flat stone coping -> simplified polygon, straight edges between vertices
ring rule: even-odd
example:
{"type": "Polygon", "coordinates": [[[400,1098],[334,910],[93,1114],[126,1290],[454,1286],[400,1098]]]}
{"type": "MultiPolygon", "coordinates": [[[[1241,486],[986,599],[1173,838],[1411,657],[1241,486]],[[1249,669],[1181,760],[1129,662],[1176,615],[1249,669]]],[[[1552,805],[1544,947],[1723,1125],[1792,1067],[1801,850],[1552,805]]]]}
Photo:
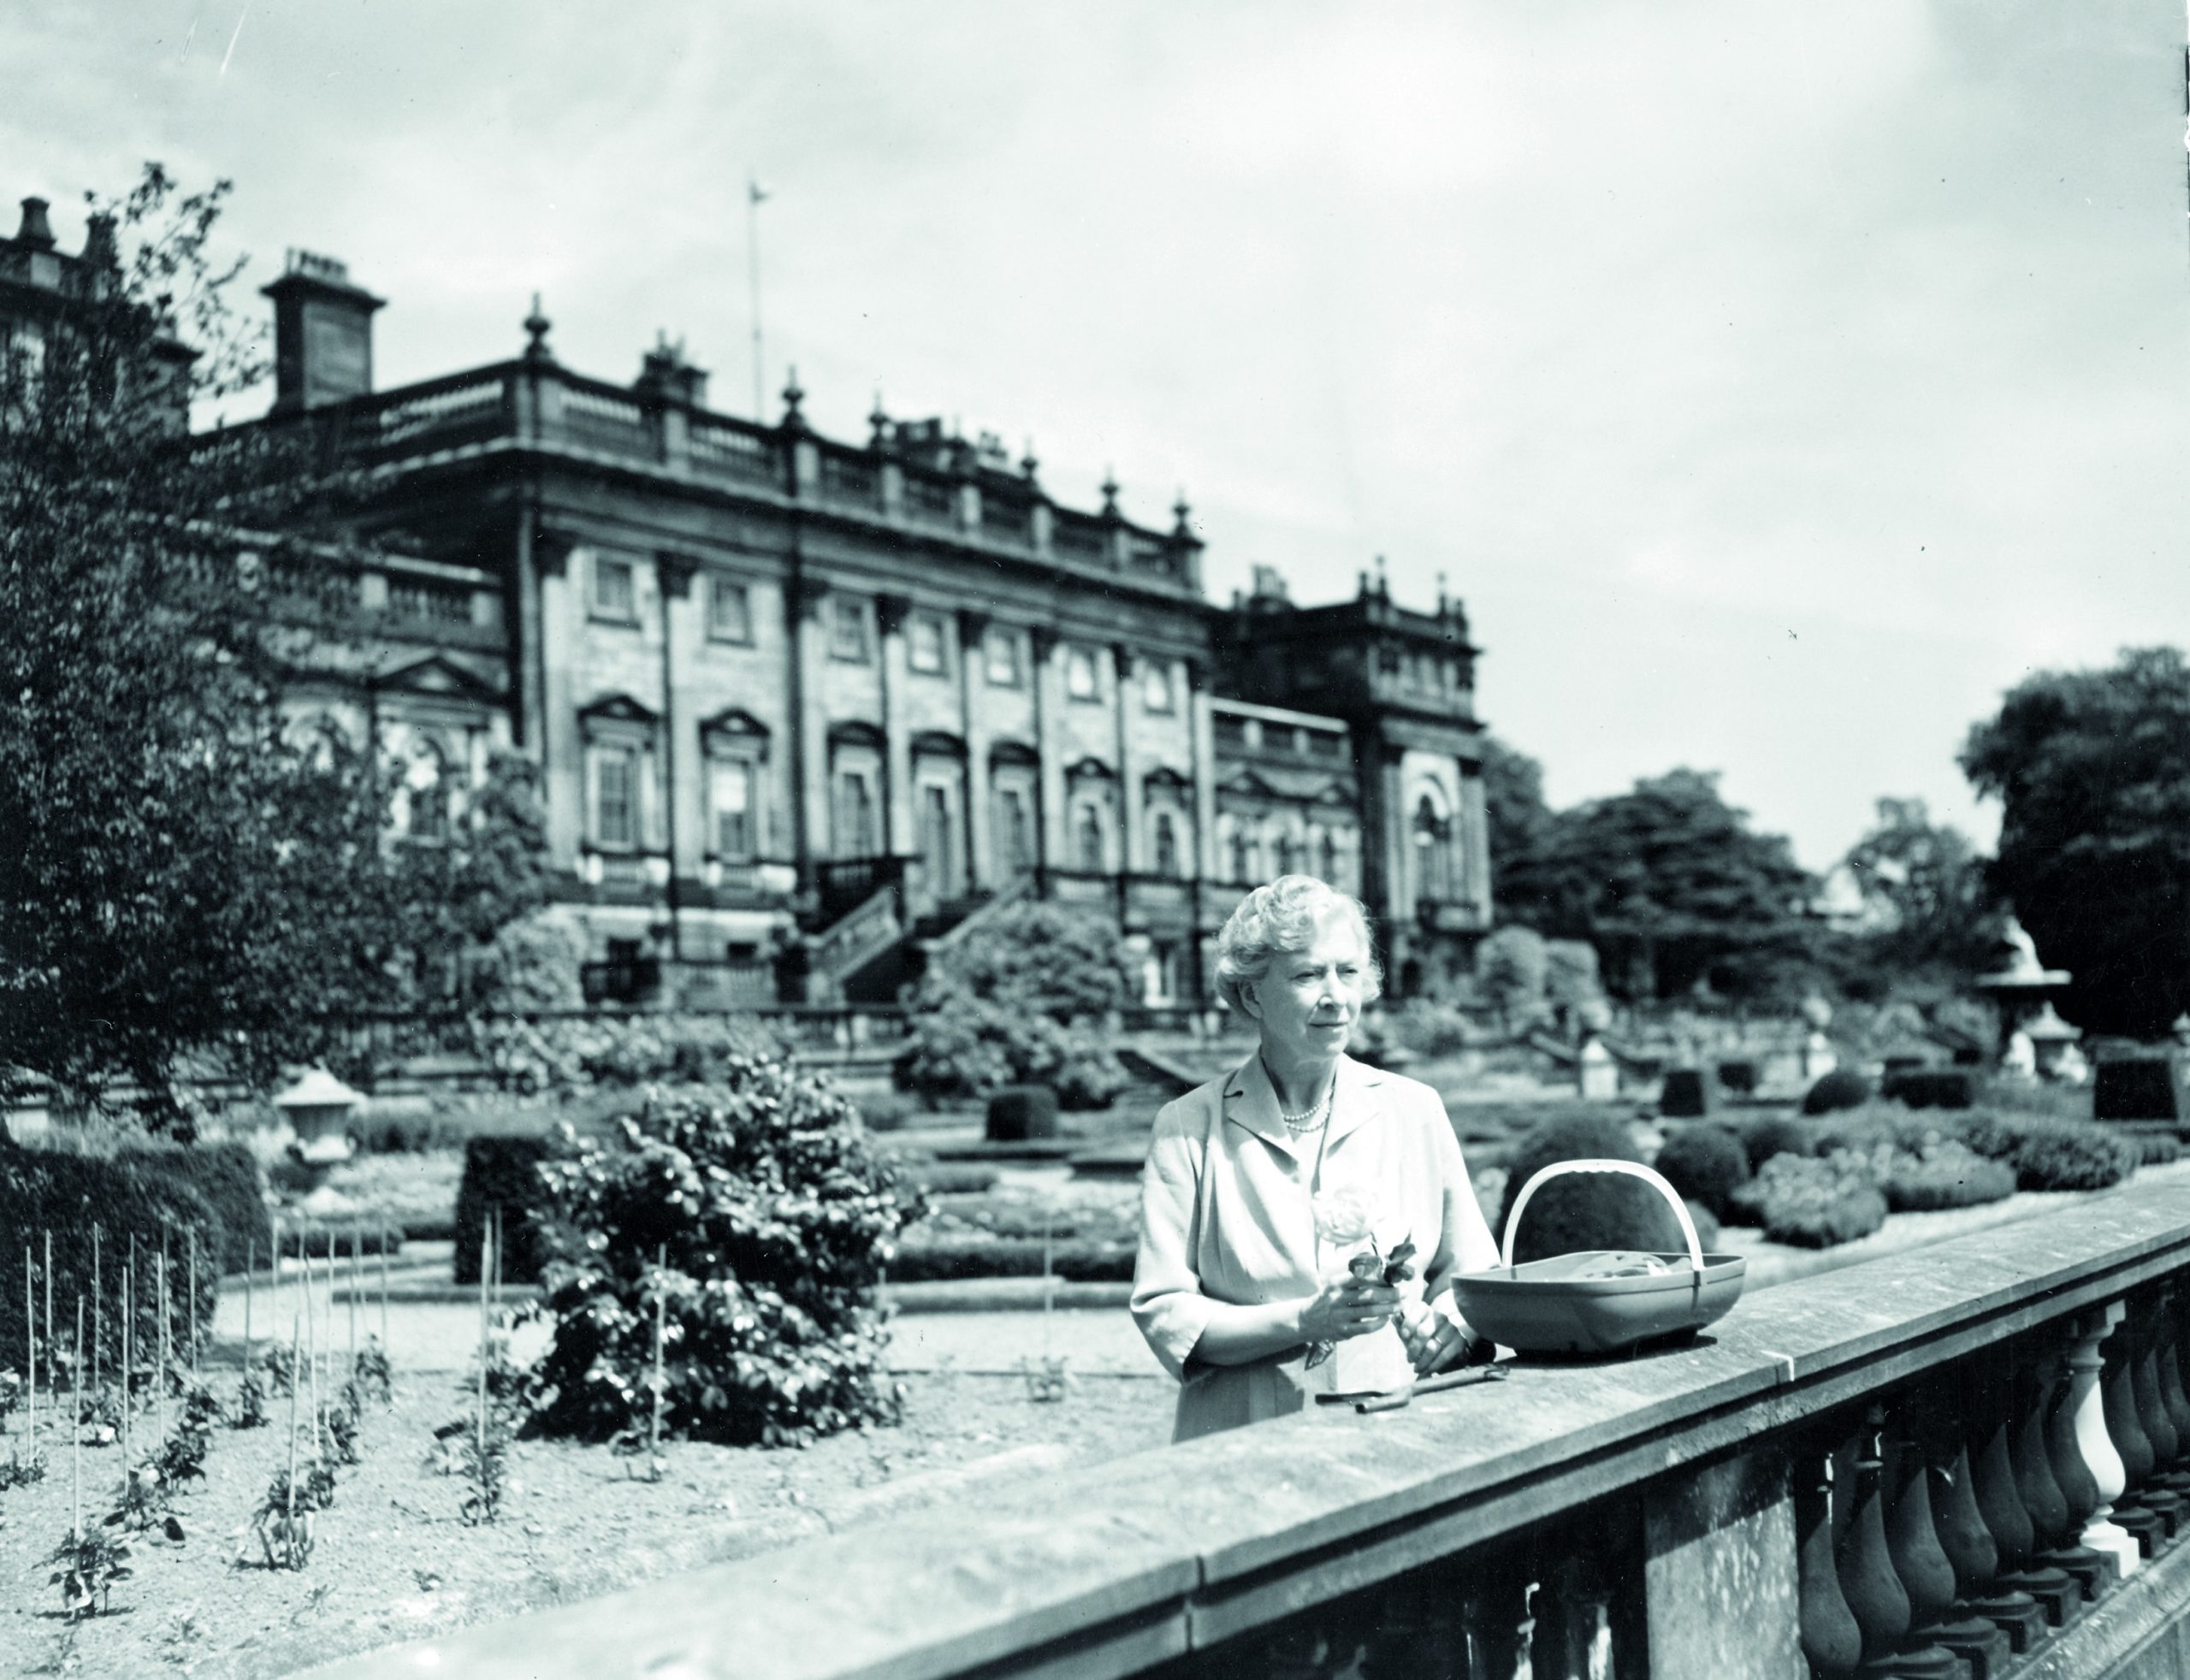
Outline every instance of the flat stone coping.
{"type": "Polygon", "coordinates": [[[1074,1673],[1126,1673],[1674,1470],[2190,1263],[2190,1205],[2175,1185],[2153,1184],[2080,1198],[2077,1207],[2019,1222],[2012,1245],[1983,1232],[1748,1296],[1704,1338],[1646,1357],[1514,1365],[1506,1381],[1426,1396],[1403,1410],[1364,1417],[1335,1407],[991,1491],[974,1512],[914,1517],[647,1584],[599,1600],[356,1659],[317,1672],[350,1677],[457,1672],[480,1680],[664,1674],[766,1680],[945,1676],[1004,1659],[1070,1658],[1074,1673]]]}

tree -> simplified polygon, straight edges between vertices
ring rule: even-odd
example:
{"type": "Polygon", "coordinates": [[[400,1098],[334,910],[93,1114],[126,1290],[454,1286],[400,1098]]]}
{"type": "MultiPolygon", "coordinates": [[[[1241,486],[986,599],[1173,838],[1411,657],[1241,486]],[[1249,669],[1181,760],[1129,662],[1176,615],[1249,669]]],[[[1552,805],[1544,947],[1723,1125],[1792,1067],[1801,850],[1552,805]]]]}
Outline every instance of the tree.
{"type": "Polygon", "coordinates": [[[2002,802],[2001,833],[1989,884],[2011,903],[2047,962],[2073,972],[2069,1009],[2088,1030],[2156,1036],[2190,1003],[2190,667],[2179,650],[2164,647],[2124,650],[2112,666],[2098,671],[2037,673],[2009,692],[1998,715],[1973,727],[1959,760],[1977,790],[2002,802]]]}
{"type": "Polygon", "coordinates": [[[1933,825],[1922,799],[1879,799],[1876,825],[1847,853],[1843,864],[1862,896],[1863,911],[1859,928],[1835,941],[1834,961],[1850,995],[1877,999],[1896,991],[1945,995],[1966,988],[1971,976],[1989,966],[1999,938],[1999,905],[1986,878],[1985,862],[1966,836],[1949,825],[1933,825]]]}
{"type": "Polygon", "coordinates": [[[1795,862],[1785,837],[1753,832],[1744,813],[1724,803],[1713,775],[1679,768],[1659,778],[1639,780],[1631,792],[1584,804],[1555,817],[1548,844],[1536,862],[1536,924],[1547,933],[1589,941],[1604,961],[1613,990],[1631,999],[1646,1000],[1703,986],[1731,997],[1787,1001],[1807,983],[1813,934],[1805,915],[1813,883],[1795,862]]]}
{"type": "Polygon", "coordinates": [[[263,428],[192,439],[189,404],[252,383],[263,362],[227,304],[242,260],[216,266],[210,242],[229,184],[186,195],[157,163],[125,199],[93,204],[84,258],[69,262],[34,354],[0,369],[0,1094],[34,1076],[52,1081],[63,1104],[102,1101],[121,1081],[150,1093],[155,1122],[187,1127],[170,1089],[176,1076],[206,1064],[260,1085],[329,1045],[337,1015],[405,1000],[409,951],[449,926],[476,937],[504,854],[460,861],[472,888],[444,909],[438,898],[462,884],[417,850],[390,852],[382,835],[389,792],[372,745],[283,716],[282,688],[305,648],[340,636],[355,612],[354,583],[332,541],[342,486],[315,473],[302,437],[263,428]]]}
{"type": "Polygon", "coordinates": [[[1542,861],[1549,846],[1556,819],[1544,801],[1541,763],[1488,734],[1481,741],[1488,838],[1496,902],[1500,919],[1533,926],[1542,907],[1542,861]]]}

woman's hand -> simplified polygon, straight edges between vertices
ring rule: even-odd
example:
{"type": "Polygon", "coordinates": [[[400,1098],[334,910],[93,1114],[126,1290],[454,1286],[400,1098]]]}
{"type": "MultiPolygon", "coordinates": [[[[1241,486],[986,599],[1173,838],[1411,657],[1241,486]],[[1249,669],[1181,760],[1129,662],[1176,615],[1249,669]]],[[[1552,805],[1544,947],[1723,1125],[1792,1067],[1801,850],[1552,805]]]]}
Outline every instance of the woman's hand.
{"type": "Polygon", "coordinates": [[[1417,1376],[1427,1376],[1446,1368],[1476,1363],[1489,1355],[1488,1345],[1463,1326],[1418,1303],[1412,1303],[1400,1313],[1399,1332],[1417,1376]]]}
{"type": "Polygon", "coordinates": [[[1335,1342],[1370,1334],[1392,1320],[1400,1303],[1399,1291],[1376,1279],[1365,1280],[1350,1275],[1326,1284],[1301,1310],[1299,1326],[1302,1339],[1311,1342],[1335,1342]]]}

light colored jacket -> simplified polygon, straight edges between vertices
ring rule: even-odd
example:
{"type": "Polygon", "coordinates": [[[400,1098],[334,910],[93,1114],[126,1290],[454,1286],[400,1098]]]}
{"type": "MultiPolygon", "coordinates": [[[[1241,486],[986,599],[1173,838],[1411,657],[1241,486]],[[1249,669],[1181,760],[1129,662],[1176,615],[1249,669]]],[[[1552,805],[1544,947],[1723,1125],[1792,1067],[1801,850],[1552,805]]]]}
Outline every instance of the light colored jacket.
{"type": "Polygon", "coordinates": [[[1312,1205],[1317,1192],[1347,1188],[1367,1198],[1379,1251],[1413,1240],[1417,1275],[1400,1289],[1457,1320],[1446,1290],[1454,1273],[1493,1269],[1500,1261],[1441,1098],[1427,1085],[1341,1056],[1337,1065],[1332,1111],[1322,1137],[1293,1138],[1280,1119],[1278,1101],[1258,1053],[1230,1074],[1170,1103],[1157,1115],[1143,1178],[1143,1222],[1131,1305],[1141,1333],[1163,1366],[1181,1382],[1173,1439],[1181,1440],[1303,1409],[1313,1392],[1390,1388],[1408,1381],[1412,1366],[1394,1326],[1337,1343],[1334,1357],[1307,1369],[1305,1344],[1245,1365],[1216,1366],[1193,1357],[1204,1330],[1228,1310],[1312,1297],[1361,1245],[1337,1248],[1317,1235],[1312,1205]]]}

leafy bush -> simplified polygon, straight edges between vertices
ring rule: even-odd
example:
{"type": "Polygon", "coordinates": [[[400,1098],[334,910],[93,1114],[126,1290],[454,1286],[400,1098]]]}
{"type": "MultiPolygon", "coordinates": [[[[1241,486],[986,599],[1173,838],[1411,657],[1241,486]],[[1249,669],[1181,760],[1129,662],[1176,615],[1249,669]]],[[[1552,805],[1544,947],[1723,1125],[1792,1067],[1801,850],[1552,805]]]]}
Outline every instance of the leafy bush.
{"type": "Polygon", "coordinates": [[[489,1209],[500,1209],[501,1222],[501,1279],[510,1283],[538,1281],[552,1246],[544,1220],[553,1196],[540,1167],[565,1151],[564,1141],[557,1133],[537,1133],[471,1138],[467,1144],[455,1211],[454,1281],[463,1286],[479,1282],[482,1238],[489,1209]]]}
{"type": "Polygon", "coordinates": [[[1974,1075],[1965,1068],[1907,1068],[1887,1073],[1882,1082],[1879,1095],[1884,1101],[1900,1103],[1911,1109],[1968,1109],[1974,1104],[1976,1084],[1974,1075]]]}
{"type": "MultiPolygon", "coordinates": [[[[898,1249],[887,1269],[891,1282],[944,1281],[1006,1277],[1038,1277],[1043,1274],[1045,1245],[1039,1238],[975,1239],[956,1236],[905,1241],[898,1249]]],[[[1122,1245],[1074,1239],[1053,1241],[1049,1248],[1051,1275],[1065,1282],[1127,1282],[1133,1279],[1138,1244],[1122,1245]]]]}
{"type": "Polygon", "coordinates": [[[991,1093],[986,1104],[986,1136],[991,1142],[1020,1142],[1054,1139],[1057,1133],[1057,1093],[1045,1086],[1003,1086],[991,1093]]]}
{"type": "Polygon", "coordinates": [[[2095,1070],[2092,1095],[2092,1115],[2096,1120],[2178,1121],[2182,1118],[2174,1064],[2168,1057],[2148,1056],[2114,1057],[2100,1062],[2095,1070]]]}
{"type": "Polygon", "coordinates": [[[2024,1122],[2011,1157],[2019,1188],[2037,1191],[2080,1191],[2108,1188],[2129,1178],[2139,1163],[2139,1147],[2134,1140],[2108,1133],[2092,1123],[2024,1122]]]}
{"type": "Polygon", "coordinates": [[[850,1103],[827,1085],[777,1061],[737,1058],[717,1089],[658,1095],[621,1124],[621,1140],[577,1139],[577,1153],[548,1163],[556,1228],[569,1238],[548,1272],[544,1312],[553,1326],[551,1345],[533,1369],[530,1428],[601,1440],[646,1423],[651,1411],[652,1332],[658,1304],[668,1316],[664,1427],[672,1435],[737,1444],[784,1445],[901,1415],[902,1392],[882,1377],[885,1334],[875,1291],[909,1207],[886,1160],[874,1153],[850,1103]]]}
{"type": "Polygon", "coordinates": [[[566,914],[548,909],[534,913],[502,926],[486,950],[473,955],[471,979],[474,1006],[482,1014],[518,1015],[530,1012],[580,1009],[585,1003],[580,972],[588,951],[584,935],[566,914]]]}
{"type": "Polygon", "coordinates": [[[861,1095],[855,1101],[864,1123],[871,1132],[893,1132],[902,1128],[918,1106],[914,1099],[904,1093],[891,1091],[861,1095]]]}
{"type": "Polygon", "coordinates": [[[1683,1197],[1710,1210],[1714,1218],[1724,1217],[1730,1193],[1749,1178],[1751,1169],[1742,1142],[1731,1127],[1708,1122],[1685,1126],[1668,1134],[1654,1165],[1683,1197]]]}
{"type": "Polygon", "coordinates": [[[1406,1050],[1420,1056],[1441,1057],[1458,1055],[1470,1047],[1471,1037],[1465,1016],[1457,1009],[1426,998],[1411,998],[1394,1009],[1385,1010],[1390,1037],[1406,1050]]]}
{"type": "Polygon", "coordinates": [[[152,1171],[187,1184],[198,1192],[214,1215],[218,1233],[213,1253],[201,1256],[201,1266],[210,1262],[225,1273],[242,1271],[249,1252],[263,1259],[271,1250],[271,1227],[263,1179],[256,1156],[247,1146],[239,1142],[202,1141],[186,1145],[147,1145],[128,1151],[152,1171]]]}
{"type": "Polygon", "coordinates": [[[1715,1106],[1715,1092],[1713,1080],[1704,1070],[1694,1068],[1678,1068],[1668,1070],[1663,1077],[1659,1108],[1661,1116],[1671,1118],[1701,1118],[1709,1114],[1715,1106]]]}
{"type": "Polygon", "coordinates": [[[1874,1174],[1892,1212],[1921,1211],[1976,1205],[2004,1199],[2016,1189],[2016,1173],[2007,1164],[1979,1155],[1957,1140],[1942,1140],[1916,1152],[1887,1147],[1873,1161],[1874,1174]]]}
{"type": "Polygon", "coordinates": [[[719,1079],[731,1062],[742,1057],[779,1056],[785,1048],[777,1031],[758,1017],[660,1014],[481,1019],[471,1023],[474,1051],[487,1065],[499,1088],[526,1095],[567,1095],[603,1086],[633,1088],[653,1084],[706,1084],[719,1079]]]}
{"type": "Polygon", "coordinates": [[[918,993],[908,1050],[898,1068],[899,1082],[930,1100],[979,1096],[1003,1085],[1048,1085],[1066,1109],[1103,1108],[1131,1081],[1110,1050],[1107,1019],[1133,999],[1133,975],[1116,932],[1102,920],[1041,902],[1009,906],[964,940],[932,957],[918,993]]]}
{"type": "MultiPolygon", "coordinates": [[[[17,1149],[0,1151],[0,1277],[10,1278],[20,1291],[21,1255],[29,1247],[42,1268],[46,1233],[50,1233],[56,1335],[62,1317],[80,1293],[88,1298],[92,1290],[94,1227],[100,1245],[98,1272],[109,1314],[118,1312],[122,1271],[133,1236],[139,1249],[134,1331],[139,1349],[156,1348],[159,1332],[155,1263],[164,1240],[169,1258],[171,1347],[177,1361],[188,1362],[191,1313],[186,1254],[192,1234],[201,1256],[220,1252],[221,1224],[203,1194],[191,1183],[161,1168],[166,1151],[128,1151],[110,1157],[17,1149]]],[[[15,1311],[0,1311],[0,1369],[26,1370],[25,1329],[17,1294],[15,1311]]],[[[219,1284],[218,1268],[200,1263],[195,1318],[202,1338],[210,1334],[219,1284]]]]}
{"type": "Polygon", "coordinates": [[[2132,1135],[2131,1140],[2138,1149],[2140,1166],[2152,1166],[2170,1164],[2181,1159],[2182,1151],[2180,1139],[2173,1134],[2162,1132],[2140,1132],[2132,1135]]]}
{"type": "Polygon", "coordinates": [[[1807,1247],[1832,1246],[1871,1233],[1881,1227],[1889,1210],[1866,1160],[1851,1151],[1839,1151],[1822,1158],[1781,1154],[1767,1161],[1740,1197],[1769,1240],[1807,1247]]]}
{"type": "MultiPolygon", "coordinates": [[[[1685,1247],[1676,1218],[1662,1197],[1654,1187],[1623,1174],[1566,1174],[1546,1183],[1530,1200],[1514,1245],[1517,1263],[1582,1250],[1623,1248],[1660,1251],[1685,1247]]],[[[1625,1126],[1599,1114],[1555,1118],[1527,1134],[1515,1151],[1494,1233],[1501,1243],[1516,1198],[1534,1174],[1557,1162],[1587,1158],[1642,1159],[1625,1126]]]]}
{"type": "Polygon", "coordinates": [[[1775,1115],[1743,1121],[1736,1128],[1753,1174],[1767,1161],[1780,1153],[1805,1157],[1814,1153],[1817,1141],[1813,1130],[1791,1119],[1775,1115]]]}
{"type": "Polygon", "coordinates": [[[1871,1091],[1869,1082],[1858,1072],[1850,1068],[1836,1068],[1816,1080],[1802,1097],[1802,1113],[1813,1116],[1862,1107],[1870,1100],[1871,1091]]]}

